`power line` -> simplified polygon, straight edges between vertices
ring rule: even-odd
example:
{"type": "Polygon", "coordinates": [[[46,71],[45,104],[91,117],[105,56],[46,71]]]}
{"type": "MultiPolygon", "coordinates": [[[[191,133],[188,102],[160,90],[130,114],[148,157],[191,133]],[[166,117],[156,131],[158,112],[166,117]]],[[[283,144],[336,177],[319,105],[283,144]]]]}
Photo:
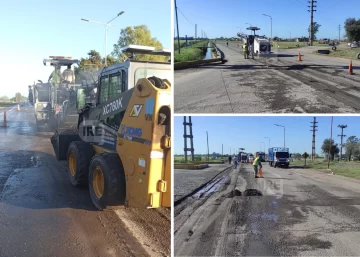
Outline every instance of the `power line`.
{"type": "Polygon", "coordinates": [[[183,13],[182,13],[178,7],[177,8],[177,9],[179,12],[190,24],[194,26],[194,23],[190,22],[189,19],[187,19],[183,13]]]}

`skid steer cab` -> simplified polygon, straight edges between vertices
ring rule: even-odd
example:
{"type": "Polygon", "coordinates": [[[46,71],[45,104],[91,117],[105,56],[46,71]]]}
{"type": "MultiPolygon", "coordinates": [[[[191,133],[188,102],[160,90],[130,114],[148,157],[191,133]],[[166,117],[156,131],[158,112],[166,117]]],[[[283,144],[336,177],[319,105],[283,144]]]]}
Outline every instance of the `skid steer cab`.
{"type": "MultiPolygon", "coordinates": [[[[58,160],[68,160],[68,173],[70,181],[74,186],[88,186],[93,203],[100,210],[112,209],[123,205],[128,207],[147,208],[171,207],[171,104],[172,100],[171,89],[171,67],[169,62],[161,62],[134,60],[130,58],[124,62],[107,67],[99,71],[96,95],[96,103],[89,103],[80,111],[77,131],[57,131],[51,140],[58,160]]],[[[137,46],[129,46],[122,51],[141,54],[170,56],[170,51],[155,51],[153,47],[137,46]]]]}

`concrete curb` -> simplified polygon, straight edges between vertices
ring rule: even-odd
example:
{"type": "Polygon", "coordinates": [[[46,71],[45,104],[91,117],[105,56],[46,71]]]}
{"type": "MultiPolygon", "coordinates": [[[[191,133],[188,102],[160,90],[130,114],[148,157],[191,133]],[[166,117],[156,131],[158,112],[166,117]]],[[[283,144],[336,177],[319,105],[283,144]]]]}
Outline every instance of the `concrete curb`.
{"type": "Polygon", "coordinates": [[[174,63],[174,70],[176,70],[191,67],[198,66],[204,64],[211,63],[222,62],[222,59],[220,58],[211,58],[213,59],[202,60],[190,61],[186,62],[182,62],[174,63]]]}
{"type": "Polygon", "coordinates": [[[189,197],[195,194],[199,191],[205,187],[209,184],[213,182],[219,175],[230,169],[234,167],[233,165],[230,166],[221,171],[208,181],[201,185],[197,188],[188,194],[185,195],[180,198],[179,199],[174,201],[174,207],[178,205],[188,198],[189,197]]]}
{"type": "Polygon", "coordinates": [[[174,164],[174,169],[192,169],[190,170],[203,169],[209,167],[209,165],[207,164],[174,164]]]}

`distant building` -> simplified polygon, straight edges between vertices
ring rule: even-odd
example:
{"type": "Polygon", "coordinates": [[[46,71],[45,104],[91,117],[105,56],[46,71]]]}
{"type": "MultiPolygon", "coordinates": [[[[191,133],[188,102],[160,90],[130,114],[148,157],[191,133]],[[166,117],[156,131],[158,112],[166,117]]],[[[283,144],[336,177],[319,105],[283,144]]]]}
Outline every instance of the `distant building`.
{"type": "Polygon", "coordinates": [[[309,38],[307,37],[300,37],[302,38],[298,38],[297,37],[296,42],[309,42],[309,38]]]}

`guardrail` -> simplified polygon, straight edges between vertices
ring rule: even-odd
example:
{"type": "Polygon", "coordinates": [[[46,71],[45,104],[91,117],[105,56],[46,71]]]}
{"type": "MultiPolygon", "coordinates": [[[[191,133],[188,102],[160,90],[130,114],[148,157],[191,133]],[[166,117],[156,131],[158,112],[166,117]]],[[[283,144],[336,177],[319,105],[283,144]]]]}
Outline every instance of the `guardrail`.
{"type": "Polygon", "coordinates": [[[217,47],[215,43],[212,43],[214,48],[216,49],[217,53],[217,54],[221,56],[221,60],[224,61],[225,59],[225,54],[217,47]]]}

